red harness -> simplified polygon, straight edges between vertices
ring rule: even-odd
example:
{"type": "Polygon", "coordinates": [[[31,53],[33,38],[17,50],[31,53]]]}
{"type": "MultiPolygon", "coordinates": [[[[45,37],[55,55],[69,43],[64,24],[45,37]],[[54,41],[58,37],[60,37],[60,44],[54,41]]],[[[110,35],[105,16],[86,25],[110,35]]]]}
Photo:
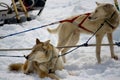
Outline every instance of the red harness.
{"type": "MultiPolygon", "coordinates": [[[[87,14],[83,14],[87,16],[82,20],[83,21],[79,23],[78,26],[80,28],[88,32],[92,33],[94,33],[83,26],[82,25],[89,16],[91,13],[85,13],[87,14]]],[[[60,23],[64,22],[68,22],[72,23],[80,16],[77,16],[75,17],[70,20],[67,19],[65,20],[60,21],[60,23]]]]}

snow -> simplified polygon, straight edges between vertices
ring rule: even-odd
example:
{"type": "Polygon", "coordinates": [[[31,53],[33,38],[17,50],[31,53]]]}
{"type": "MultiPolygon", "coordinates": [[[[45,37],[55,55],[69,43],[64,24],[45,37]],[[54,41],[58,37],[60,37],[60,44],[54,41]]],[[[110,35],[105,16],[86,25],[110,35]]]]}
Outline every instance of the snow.
{"type": "MultiPolygon", "coordinates": [[[[109,47],[102,47],[101,55],[102,59],[102,63],[100,64],[98,64],[95,56],[95,47],[82,47],[84,48],[80,48],[73,52],[67,55],[67,62],[65,65],[65,69],[64,69],[61,71],[56,71],[56,73],[61,79],[62,80],[120,80],[120,59],[117,61],[114,60],[110,58],[110,54],[109,47]]],[[[29,22],[22,23],[21,25],[13,24],[15,25],[5,25],[1,27],[0,28],[0,36],[1,36],[17,32],[29,29],[46,24],[63,19],[64,19],[70,16],[87,12],[90,12],[94,10],[96,6],[95,3],[96,1],[101,2],[105,2],[114,3],[113,0],[47,0],[47,2],[45,8],[42,13],[40,17],[39,15],[36,20],[33,20],[29,22]]],[[[53,44],[56,46],[57,41],[57,37],[56,35],[52,35],[47,32],[46,28],[42,28],[37,30],[26,33],[21,34],[3,39],[0,40],[0,48],[6,48],[10,49],[15,48],[28,48],[32,47],[35,43],[35,39],[38,38],[42,41],[46,41],[46,40],[50,39],[52,44],[53,44]]],[[[12,63],[17,63],[22,62],[22,63],[26,60],[23,58],[18,58],[0,57],[0,80],[52,80],[49,78],[39,78],[38,75],[34,74],[26,75],[21,72],[17,73],[18,72],[10,72],[8,69],[8,65],[12,63]]],[[[0,55],[4,54],[5,55],[20,55],[18,56],[26,55],[30,53],[30,51],[19,51],[11,52],[8,51],[4,52],[0,52],[0,55]]],[[[120,28],[118,28],[114,34],[114,37],[115,41],[120,41],[120,37],[118,37],[120,33],[120,28]]],[[[82,35],[78,44],[84,43],[89,37],[91,35],[82,35]]],[[[120,58],[120,48],[115,46],[115,52],[118,56],[120,58]]],[[[0,2],[6,2],[6,3],[10,4],[10,0],[3,0],[0,2]]],[[[59,25],[57,24],[55,25],[49,26],[47,27],[53,28],[59,25]]],[[[95,38],[94,38],[89,42],[91,43],[95,43],[95,38]]],[[[105,38],[104,37],[103,43],[107,43],[107,39],[105,38]]],[[[30,14],[36,15],[36,11],[35,11],[30,14]]],[[[120,5],[120,1],[118,0],[119,2],[120,5]]]]}

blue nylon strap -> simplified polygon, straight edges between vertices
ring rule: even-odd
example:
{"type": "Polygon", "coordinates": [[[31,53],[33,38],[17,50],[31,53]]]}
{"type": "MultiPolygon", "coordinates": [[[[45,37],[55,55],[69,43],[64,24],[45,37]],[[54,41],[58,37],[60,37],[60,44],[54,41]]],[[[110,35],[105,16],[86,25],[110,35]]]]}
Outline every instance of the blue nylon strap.
{"type": "Polygon", "coordinates": [[[61,21],[58,21],[45,25],[38,27],[33,28],[19,32],[13,33],[8,35],[2,36],[0,36],[0,39],[2,39],[16,35],[28,32],[36,30],[41,28],[55,24],[59,23],[61,21]]]}

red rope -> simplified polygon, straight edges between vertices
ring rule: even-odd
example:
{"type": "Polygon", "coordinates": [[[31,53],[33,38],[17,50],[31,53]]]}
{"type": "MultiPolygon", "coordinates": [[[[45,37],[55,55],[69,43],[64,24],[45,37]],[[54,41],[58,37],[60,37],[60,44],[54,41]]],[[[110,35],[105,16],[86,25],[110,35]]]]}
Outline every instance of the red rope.
{"type": "MultiPolygon", "coordinates": [[[[86,19],[88,18],[91,13],[87,13],[83,15],[86,15],[86,16],[81,23],[78,24],[79,28],[84,29],[86,31],[91,33],[93,33],[93,32],[82,26],[83,23],[85,22],[86,19]]],[[[61,24],[62,22],[70,22],[71,23],[73,23],[79,16],[77,16],[73,18],[70,20],[70,19],[62,20],[62,21],[60,21],[61,24]]],[[[81,15],[80,15],[81,16],[81,15]]]]}

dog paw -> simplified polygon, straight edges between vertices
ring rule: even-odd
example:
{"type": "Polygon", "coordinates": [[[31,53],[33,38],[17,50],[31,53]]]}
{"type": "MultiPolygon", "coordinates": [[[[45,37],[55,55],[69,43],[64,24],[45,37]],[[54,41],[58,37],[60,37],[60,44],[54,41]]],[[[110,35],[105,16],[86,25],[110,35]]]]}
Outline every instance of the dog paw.
{"type": "Polygon", "coordinates": [[[98,64],[101,64],[101,61],[98,61],[98,64]]]}
{"type": "Polygon", "coordinates": [[[118,60],[118,55],[117,57],[116,55],[112,57],[113,59],[118,60]]]}
{"type": "Polygon", "coordinates": [[[29,71],[24,71],[24,74],[28,75],[32,72],[29,71]]]}
{"type": "Polygon", "coordinates": [[[24,72],[24,74],[29,75],[29,73],[28,72],[24,72]]]}
{"type": "Polygon", "coordinates": [[[24,74],[28,75],[29,73],[30,72],[26,72],[25,70],[24,74]]]}

